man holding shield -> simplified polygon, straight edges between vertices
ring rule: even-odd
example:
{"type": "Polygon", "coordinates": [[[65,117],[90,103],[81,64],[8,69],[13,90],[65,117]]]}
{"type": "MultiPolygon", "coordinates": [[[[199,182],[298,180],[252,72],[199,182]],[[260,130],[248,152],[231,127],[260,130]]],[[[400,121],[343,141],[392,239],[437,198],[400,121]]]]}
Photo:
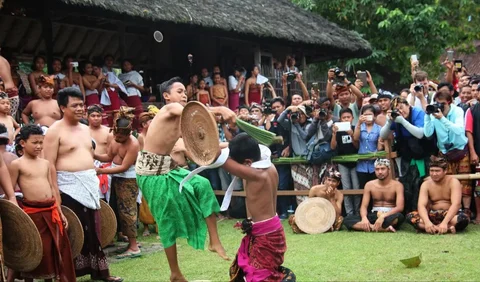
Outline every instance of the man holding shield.
{"type": "MultiPolygon", "coordinates": [[[[197,249],[203,249],[205,243],[207,228],[209,233],[209,250],[217,253],[224,259],[229,260],[219,238],[215,214],[221,210],[208,180],[199,176],[195,176],[183,185],[183,190],[179,192],[179,184],[190,172],[185,169],[177,167],[175,163],[170,156],[171,152],[177,141],[181,137],[180,122],[183,109],[187,102],[186,90],[180,78],[176,77],[162,83],[160,90],[167,104],[158,113],[152,121],[145,138],[143,151],[139,153],[136,163],[137,182],[159,227],[159,232],[169,264],[171,273],[170,281],[186,281],[180,270],[177,259],[176,238],[187,238],[188,244],[197,249]]],[[[225,121],[235,122],[235,113],[225,107],[214,107],[209,110],[214,114],[221,115],[225,121]]]]}

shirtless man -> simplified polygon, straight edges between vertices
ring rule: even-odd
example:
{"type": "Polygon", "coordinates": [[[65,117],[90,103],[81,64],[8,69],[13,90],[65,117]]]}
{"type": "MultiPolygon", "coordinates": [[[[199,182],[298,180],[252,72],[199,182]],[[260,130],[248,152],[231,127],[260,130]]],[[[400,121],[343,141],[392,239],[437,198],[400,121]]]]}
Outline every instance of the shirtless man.
{"type": "Polygon", "coordinates": [[[374,164],[375,168],[375,174],[378,179],[370,181],[365,185],[362,202],[360,210],[360,216],[354,215],[347,216],[344,221],[345,226],[350,230],[363,231],[368,232],[372,231],[381,232],[395,232],[404,220],[404,216],[400,213],[404,210],[404,198],[403,185],[398,181],[392,179],[390,175],[390,161],[387,159],[377,159],[374,164]],[[371,198],[373,201],[373,207],[371,212],[367,211],[371,198]]]}
{"type": "Polygon", "coordinates": [[[7,151],[11,152],[13,148],[11,146],[13,143],[14,138],[20,129],[20,126],[10,114],[11,112],[11,106],[10,101],[8,97],[5,92],[0,92],[0,123],[4,124],[6,126],[8,133],[8,137],[10,141],[9,145],[7,147],[7,151]]]}
{"type": "Polygon", "coordinates": [[[418,211],[411,212],[407,216],[407,220],[419,231],[424,231],[430,234],[438,234],[453,233],[464,230],[468,225],[470,219],[466,214],[460,211],[462,196],[462,186],[459,180],[447,174],[448,162],[442,158],[432,157],[430,164],[430,177],[421,184],[418,202],[418,211]]]}
{"type": "MultiPolygon", "coordinates": [[[[280,220],[276,213],[277,189],[279,180],[277,170],[270,160],[271,152],[268,147],[259,145],[254,139],[245,133],[241,133],[232,139],[229,144],[229,155],[222,167],[228,172],[245,181],[246,201],[246,207],[251,217],[242,222],[241,227],[246,235],[243,239],[235,260],[230,269],[230,281],[289,281],[288,279],[284,280],[288,275],[293,275],[289,270],[281,266],[284,260],[284,254],[287,248],[284,230],[280,220]]],[[[220,155],[219,159],[223,158],[226,151],[225,148],[220,155]]]]}
{"type": "MultiPolygon", "coordinates": [[[[189,244],[196,249],[204,249],[207,228],[209,233],[209,250],[216,252],[224,259],[228,258],[218,236],[216,217],[215,213],[220,211],[219,205],[208,180],[200,176],[196,176],[186,183],[181,193],[179,189],[179,183],[189,174],[188,170],[176,167],[170,156],[171,151],[181,135],[180,126],[180,120],[184,105],[188,102],[185,87],[181,82],[181,78],[176,77],[161,84],[161,92],[167,104],[156,114],[149,127],[145,140],[143,151],[139,153],[136,163],[137,182],[141,191],[148,204],[156,222],[160,226],[159,232],[169,264],[171,273],[170,281],[186,281],[179,267],[177,258],[176,239],[181,237],[186,238],[189,244]]],[[[221,107],[211,107],[212,113],[222,115],[225,121],[234,121],[235,114],[227,108],[221,107]]]]}
{"type": "MultiPolygon", "coordinates": [[[[50,170],[51,166],[47,160],[40,158],[43,145],[43,131],[38,125],[26,125],[20,131],[20,145],[23,147],[24,155],[20,158],[12,162],[9,170],[13,186],[19,184],[23,196],[22,203],[23,209],[32,219],[39,231],[43,245],[43,253],[42,260],[38,266],[33,270],[26,273],[22,273],[22,277],[28,282],[33,282],[34,278],[49,281],[53,279],[61,281],[76,281],[75,273],[69,239],[66,230],[68,223],[61,209],[61,201],[59,192],[52,183],[50,170]]],[[[9,273],[9,278],[15,275],[9,273]]]]}
{"type": "MultiPolygon", "coordinates": [[[[103,115],[103,109],[98,105],[92,105],[87,108],[87,115],[90,134],[94,141],[96,145],[94,150],[95,154],[102,155],[107,153],[108,144],[110,143],[113,138],[108,127],[102,125],[103,115]]],[[[108,175],[100,174],[98,177],[100,181],[100,198],[105,198],[108,203],[110,196],[110,183],[111,179],[108,175]]],[[[110,162],[105,163],[95,160],[94,164],[96,168],[105,168],[110,166],[110,162]]]]}
{"type": "MultiPolygon", "coordinates": [[[[336,231],[340,230],[343,222],[342,211],[343,200],[344,198],[343,194],[337,189],[341,182],[341,176],[339,172],[333,170],[328,172],[326,180],[324,185],[317,185],[312,187],[309,192],[309,198],[320,197],[329,200],[335,209],[336,215],[336,219],[332,227],[331,226],[331,231],[336,231]]],[[[301,231],[295,223],[295,216],[291,215],[289,218],[289,223],[292,228],[294,233],[305,233],[301,231]]]]}
{"type": "Polygon", "coordinates": [[[139,144],[136,138],[131,135],[134,116],[133,112],[134,108],[130,108],[122,107],[119,112],[114,122],[113,133],[115,142],[111,142],[108,147],[106,154],[99,155],[95,153],[95,159],[104,162],[112,162],[111,168],[96,168],[97,174],[107,174],[112,175],[112,191],[115,195],[120,224],[122,231],[122,235],[125,235],[128,239],[129,244],[125,252],[117,256],[117,259],[140,257],[141,253],[136,240],[136,233],[137,209],[136,200],[139,192],[136,180],[135,168],[134,164],[139,150],[139,144]]]}
{"type": "Polygon", "coordinates": [[[83,95],[77,88],[68,87],[59,91],[57,99],[60,108],[63,114],[63,118],[52,125],[45,136],[44,145],[44,151],[45,159],[49,161],[51,165],[52,182],[61,193],[62,204],[73,210],[80,220],[84,230],[84,245],[80,254],[74,259],[76,268],[76,276],[82,276],[90,274],[92,280],[117,281],[123,281],[118,277],[110,276],[106,257],[100,245],[96,221],[100,207],[100,202],[98,190],[99,182],[95,171],[92,144],[89,127],[78,122],[84,117],[84,108],[83,95]]]}
{"type": "Polygon", "coordinates": [[[99,76],[93,75],[93,66],[92,62],[88,61],[84,63],[83,69],[84,73],[82,79],[85,89],[86,101],[86,105],[88,106],[100,104],[100,98],[98,89],[99,89],[101,83],[104,78],[103,73],[99,71],[99,76]]]}
{"type": "Polygon", "coordinates": [[[226,91],[225,84],[224,86],[221,82],[221,78],[222,79],[219,73],[215,73],[213,77],[214,83],[214,84],[210,89],[210,96],[212,103],[213,106],[228,106],[228,95],[226,91]]]}
{"type": "Polygon", "coordinates": [[[375,122],[381,126],[385,125],[387,118],[387,111],[391,110],[391,104],[393,97],[394,96],[388,93],[381,93],[379,94],[378,95],[378,105],[380,108],[381,112],[378,114],[375,122]]]}
{"type": "Polygon", "coordinates": [[[37,84],[38,88],[37,92],[40,99],[30,101],[22,113],[22,120],[24,124],[30,124],[30,115],[32,115],[34,119],[33,123],[38,125],[50,127],[53,123],[61,118],[60,110],[56,100],[55,101],[52,97],[54,93],[54,77],[52,76],[44,77],[46,76],[40,76],[37,84]]]}

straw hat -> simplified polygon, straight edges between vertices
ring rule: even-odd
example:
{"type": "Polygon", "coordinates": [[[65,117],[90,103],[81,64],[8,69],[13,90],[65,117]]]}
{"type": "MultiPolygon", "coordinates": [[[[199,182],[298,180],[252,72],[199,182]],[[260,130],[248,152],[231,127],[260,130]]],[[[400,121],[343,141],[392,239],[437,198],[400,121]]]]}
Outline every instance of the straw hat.
{"type": "Polygon", "coordinates": [[[335,220],[336,215],[335,210],[332,204],[326,199],[319,197],[309,198],[301,203],[297,208],[295,214],[295,222],[300,229],[304,232],[310,234],[316,234],[325,232],[331,228],[335,220]]]}
{"type": "Polygon", "coordinates": [[[34,270],[40,263],[43,255],[42,251],[43,247],[40,235],[37,228],[31,218],[20,208],[7,200],[0,199],[0,214],[2,222],[2,228],[4,260],[6,266],[16,271],[27,272],[34,270]]]}
{"type": "Polygon", "coordinates": [[[112,208],[104,200],[100,200],[101,205],[100,214],[101,234],[100,243],[102,248],[103,248],[110,244],[114,238],[117,230],[117,220],[114,212],[112,208]]]}
{"type": "Polygon", "coordinates": [[[80,253],[82,249],[84,242],[84,232],[83,227],[79,219],[73,211],[66,206],[62,206],[62,212],[66,218],[68,223],[68,228],[67,230],[70,243],[72,252],[72,258],[77,257],[80,253]]]}
{"type": "Polygon", "coordinates": [[[216,121],[212,113],[201,103],[193,101],[188,103],[183,110],[181,118],[181,130],[186,150],[191,153],[192,159],[198,165],[204,166],[212,164],[215,160],[220,150],[219,147],[219,134],[216,121]]]}

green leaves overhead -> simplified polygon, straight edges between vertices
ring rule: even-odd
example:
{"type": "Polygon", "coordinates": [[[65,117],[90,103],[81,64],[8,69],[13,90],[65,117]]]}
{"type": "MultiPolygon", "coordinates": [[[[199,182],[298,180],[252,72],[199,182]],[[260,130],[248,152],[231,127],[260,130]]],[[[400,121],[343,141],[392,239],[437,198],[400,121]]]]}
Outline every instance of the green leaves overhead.
{"type": "Polygon", "coordinates": [[[348,60],[345,65],[360,69],[368,69],[374,72],[381,69],[384,73],[386,68],[390,69],[387,73],[401,73],[402,82],[407,84],[410,80],[410,55],[417,54],[423,68],[432,73],[430,77],[435,77],[443,70],[439,67],[440,57],[447,48],[454,48],[461,47],[463,51],[471,50],[473,40],[480,39],[480,1],[472,0],[427,0],[423,1],[411,0],[340,0],[334,1],[312,0],[291,0],[296,4],[320,15],[344,28],[356,31],[372,44],[374,52],[369,58],[348,60]]]}

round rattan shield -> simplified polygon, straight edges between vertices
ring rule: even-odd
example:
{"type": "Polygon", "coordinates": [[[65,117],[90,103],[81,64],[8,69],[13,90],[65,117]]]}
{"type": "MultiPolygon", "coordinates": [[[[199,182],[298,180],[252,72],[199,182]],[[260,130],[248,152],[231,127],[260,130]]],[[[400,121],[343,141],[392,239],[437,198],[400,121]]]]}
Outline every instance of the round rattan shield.
{"type": "Polygon", "coordinates": [[[219,136],[217,124],[213,115],[202,103],[193,101],[188,103],[183,110],[181,118],[181,131],[186,150],[190,152],[194,162],[199,165],[204,166],[212,164],[215,160],[219,151],[219,136]]]}
{"type": "Polygon", "coordinates": [[[113,240],[117,231],[117,220],[114,212],[112,208],[104,201],[100,199],[101,207],[100,212],[101,234],[100,243],[102,248],[103,248],[110,244],[113,240]]]}
{"type": "Polygon", "coordinates": [[[68,223],[68,228],[67,230],[70,243],[72,252],[72,256],[73,258],[77,257],[80,253],[82,249],[84,242],[84,232],[83,228],[79,219],[73,211],[66,206],[62,206],[62,212],[66,218],[68,223]]]}
{"type": "Polygon", "coordinates": [[[295,222],[300,229],[304,232],[310,234],[316,234],[325,232],[331,228],[335,220],[336,215],[335,210],[333,206],[328,200],[318,197],[313,198],[309,198],[301,203],[297,208],[295,214],[295,222]]]}
{"type": "Polygon", "coordinates": [[[37,228],[31,218],[20,208],[7,200],[0,199],[0,213],[2,224],[2,229],[4,260],[6,266],[16,271],[27,272],[34,270],[40,263],[43,255],[42,251],[43,247],[40,235],[37,228]]]}

